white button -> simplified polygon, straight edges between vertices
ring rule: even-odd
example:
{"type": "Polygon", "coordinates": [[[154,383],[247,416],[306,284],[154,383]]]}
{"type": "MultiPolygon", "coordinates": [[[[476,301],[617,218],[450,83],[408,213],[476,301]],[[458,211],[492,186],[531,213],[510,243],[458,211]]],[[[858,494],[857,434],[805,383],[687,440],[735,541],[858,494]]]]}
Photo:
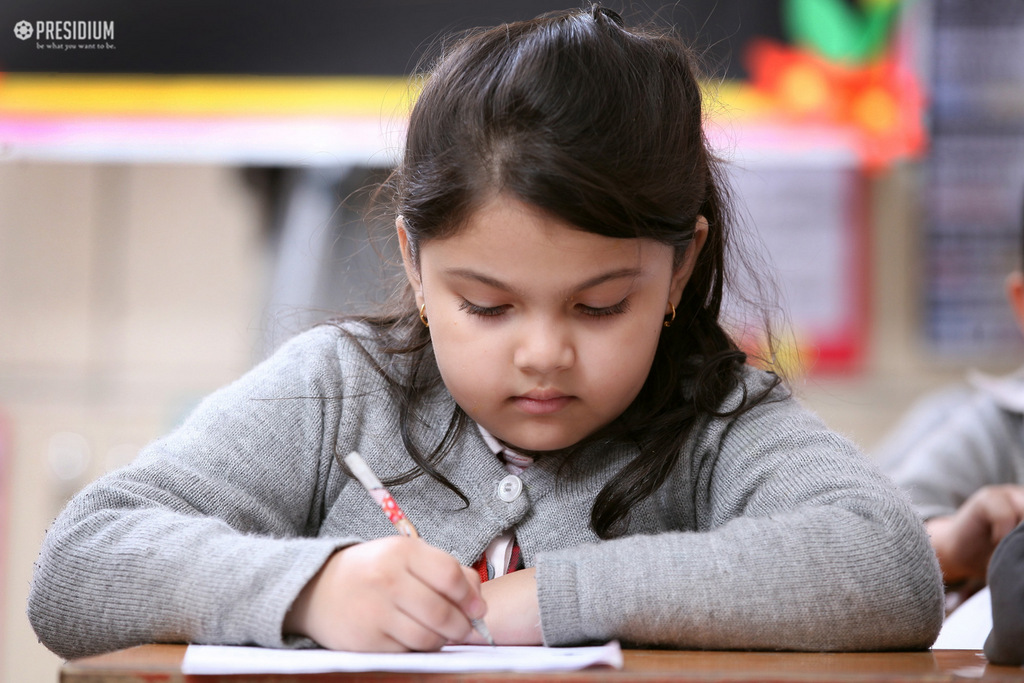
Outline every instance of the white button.
{"type": "Polygon", "coordinates": [[[498,485],[498,495],[500,499],[506,502],[511,502],[517,499],[522,492],[523,486],[521,479],[519,477],[510,474],[502,479],[498,485]]]}

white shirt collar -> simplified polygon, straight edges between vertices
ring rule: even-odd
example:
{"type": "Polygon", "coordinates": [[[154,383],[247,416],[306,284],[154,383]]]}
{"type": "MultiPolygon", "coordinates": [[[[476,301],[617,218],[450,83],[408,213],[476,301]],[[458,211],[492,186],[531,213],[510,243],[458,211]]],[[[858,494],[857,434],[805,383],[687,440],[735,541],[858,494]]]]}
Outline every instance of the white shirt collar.
{"type": "Polygon", "coordinates": [[[976,371],[969,374],[969,384],[989,395],[1002,408],[1011,412],[1024,413],[1024,382],[1020,371],[1001,377],[993,377],[976,371]]]}
{"type": "Polygon", "coordinates": [[[505,446],[495,437],[480,425],[476,425],[484,441],[496,456],[504,463],[506,468],[513,474],[519,474],[530,466],[534,462],[534,458],[520,453],[505,446]]]}

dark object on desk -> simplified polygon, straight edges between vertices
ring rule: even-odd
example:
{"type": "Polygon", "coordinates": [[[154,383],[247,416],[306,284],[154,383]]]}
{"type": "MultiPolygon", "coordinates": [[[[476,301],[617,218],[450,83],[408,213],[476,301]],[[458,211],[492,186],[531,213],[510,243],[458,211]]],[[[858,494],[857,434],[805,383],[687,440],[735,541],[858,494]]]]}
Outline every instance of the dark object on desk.
{"type": "Polygon", "coordinates": [[[995,551],[989,566],[989,583],[992,601],[993,628],[984,646],[985,655],[993,663],[1009,665],[1024,665],[1024,522],[1002,540],[995,551]]]}

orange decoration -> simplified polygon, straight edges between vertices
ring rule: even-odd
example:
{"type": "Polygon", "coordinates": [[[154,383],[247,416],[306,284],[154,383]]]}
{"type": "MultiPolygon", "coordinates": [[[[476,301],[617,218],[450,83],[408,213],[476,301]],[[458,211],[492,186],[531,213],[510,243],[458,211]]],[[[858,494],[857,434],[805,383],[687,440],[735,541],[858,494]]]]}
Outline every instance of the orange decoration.
{"type": "Polygon", "coordinates": [[[750,85],[766,106],[761,117],[774,118],[789,124],[814,123],[838,127],[854,134],[862,161],[869,168],[882,167],[898,159],[913,157],[923,152],[926,140],[922,120],[924,97],[915,77],[886,55],[865,65],[834,63],[804,49],[760,39],[749,46],[747,57],[750,85]]]}

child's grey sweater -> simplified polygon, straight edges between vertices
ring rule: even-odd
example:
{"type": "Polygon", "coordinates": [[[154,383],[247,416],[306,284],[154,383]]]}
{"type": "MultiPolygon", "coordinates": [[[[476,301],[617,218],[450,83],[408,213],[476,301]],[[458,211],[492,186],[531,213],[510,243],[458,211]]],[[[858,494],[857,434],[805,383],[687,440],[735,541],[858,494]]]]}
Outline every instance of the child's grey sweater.
{"type": "MultiPolygon", "coordinates": [[[[425,539],[470,565],[496,535],[513,526],[527,566],[536,566],[544,641],[552,646],[620,638],[626,643],[677,647],[824,650],[925,648],[937,634],[943,615],[941,576],[921,523],[900,493],[851,445],[777,388],[777,395],[734,420],[713,418],[703,422],[664,487],[630,512],[629,536],[600,542],[588,524],[595,493],[635,454],[631,445],[589,446],[568,469],[542,457],[522,475],[523,493],[508,503],[497,495],[497,483],[508,474],[474,428],[466,429],[438,468],[469,497],[469,507],[427,475],[390,490],[425,539]]],[[[102,478],[78,494],[49,529],[36,568],[27,611],[40,640],[61,656],[75,657],[147,642],[252,643],[273,647],[310,643],[281,635],[284,616],[303,586],[339,547],[396,533],[371,497],[339,467],[337,455],[358,449],[382,479],[410,469],[395,407],[378,372],[339,329],[326,325],[294,339],[242,379],[208,397],[177,431],[145,448],[134,463],[102,478]]],[[[455,403],[441,388],[411,429],[419,443],[435,444],[448,424],[455,403]]],[[[751,369],[744,374],[745,390],[757,393],[771,379],[751,369]]],[[[743,385],[722,406],[726,410],[739,402],[743,385]]]]}
{"type": "Polygon", "coordinates": [[[913,408],[877,452],[878,463],[909,496],[920,516],[925,519],[953,514],[973,494],[985,486],[1004,484],[1024,484],[1024,368],[1006,377],[994,378],[974,373],[970,379],[970,386],[954,387],[926,397],[913,408]]]}

